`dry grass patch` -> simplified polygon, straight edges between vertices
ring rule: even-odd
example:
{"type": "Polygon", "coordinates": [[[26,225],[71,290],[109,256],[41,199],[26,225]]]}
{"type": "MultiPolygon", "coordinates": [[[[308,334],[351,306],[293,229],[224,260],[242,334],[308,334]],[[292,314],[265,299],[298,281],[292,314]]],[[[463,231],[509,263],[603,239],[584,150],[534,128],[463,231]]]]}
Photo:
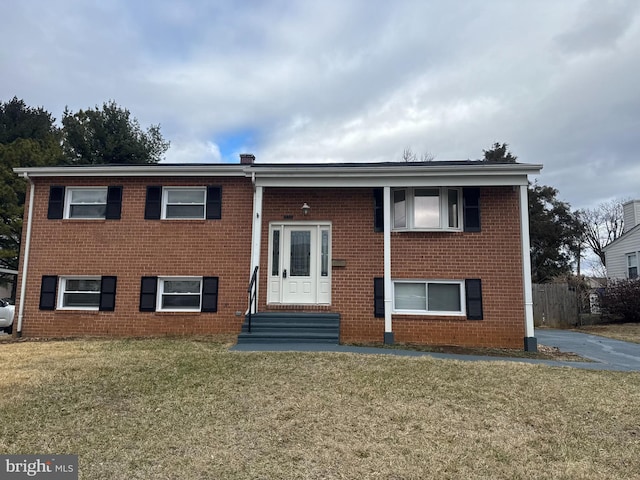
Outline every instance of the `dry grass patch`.
{"type": "Polygon", "coordinates": [[[468,363],[421,358],[325,353],[231,353],[220,343],[174,339],[29,343],[0,344],[0,360],[5,367],[0,383],[0,451],[7,453],[77,453],[80,457],[80,476],[85,479],[340,478],[546,479],[637,478],[640,471],[640,374],[589,371],[499,362],[468,363]]]}
{"type": "Polygon", "coordinates": [[[538,345],[538,352],[530,352],[520,349],[516,349],[489,347],[477,347],[443,346],[403,343],[385,344],[378,342],[369,342],[367,343],[350,343],[355,346],[408,350],[425,352],[466,355],[495,357],[526,358],[544,360],[585,362],[591,362],[591,360],[582,357],[572,352],[562,352],[559,348],[542,345],[538,345]]]}
{"type": "Polygon", "coordinates": [[[640,343],[640,323],[625,323],[623,324],[610,324],[600,325],[582,326],[577,330],[586,333],[593,334],[615,339],[636,343],[640,343]]]}

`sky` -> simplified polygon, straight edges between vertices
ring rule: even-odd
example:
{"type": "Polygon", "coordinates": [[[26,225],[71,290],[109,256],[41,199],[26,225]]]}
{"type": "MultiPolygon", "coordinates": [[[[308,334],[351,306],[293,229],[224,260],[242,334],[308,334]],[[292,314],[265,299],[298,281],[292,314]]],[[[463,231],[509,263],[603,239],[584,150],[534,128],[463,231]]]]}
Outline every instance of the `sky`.
{"type": "Polygon", "coordinates": [[[227,0],[109,0],[22,0],[0,3],[0,102],[17,96],[30,106],[42,106],[59,120],[66,106],[72,111],[100,106],[109,99],[130,110],[144,128],[159,124],[164,138],[172,143],[164,161],[175,163],[239,162],[238,153],[255,153],[257,162],[360,162],[401,161],[403,149],[436,157],[434,161],[477,159],[496,142],[506,142],[520,162],[545,165],[537,182],[559,189],[559,197],[575,209],[593,207],[610,199],[640,198],[640,1],[636,0],[353,0],[227,0]]]}

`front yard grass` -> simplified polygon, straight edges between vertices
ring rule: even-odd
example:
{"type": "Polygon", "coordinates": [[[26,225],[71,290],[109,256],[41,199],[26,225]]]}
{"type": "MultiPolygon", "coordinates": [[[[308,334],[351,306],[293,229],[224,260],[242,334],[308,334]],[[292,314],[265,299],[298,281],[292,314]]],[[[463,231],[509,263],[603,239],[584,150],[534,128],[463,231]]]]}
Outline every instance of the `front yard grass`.
{"type": "Polygon", "coordinates": [[[223,342],[189,339],[153,339],[145,340],[87,340],[1,343],[0,351],[3,373],[0,377],[0,452],[7,454],[78,453],[81,479],[288,479],[377,478],[394,479],[551,479],[640,478],[640,373],[604,372],[501,362],[462,362],[427,358],[325,353],[231,353],[223,342]]]}
{"type": "Polygon", "coordinates": [[[622,324],[606,324],[585,326],[581,326],[578,330],[579,331],[591,334],[603,336],[610,338],[636,343],[640,343],[640,323],[624,323],[622,324]]]}

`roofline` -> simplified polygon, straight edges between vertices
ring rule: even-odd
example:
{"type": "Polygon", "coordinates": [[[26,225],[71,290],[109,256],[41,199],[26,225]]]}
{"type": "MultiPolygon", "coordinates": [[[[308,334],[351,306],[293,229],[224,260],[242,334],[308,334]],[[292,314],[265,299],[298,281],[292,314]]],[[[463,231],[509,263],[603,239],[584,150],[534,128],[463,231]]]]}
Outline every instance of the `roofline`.
{"type": "Polygon", "coordinates": [[[637,230],[640,229],[640,224],[637,224],[629,230],[625,232],[619,237],[601,249],[605,252],[613,245],[616,244],[623,239],[629,238],[628,237],[628,235],[637,230]]]}
{"type": "Polygon", "coordinates": [[[333,163],[315,164],[158,164],[123,165],[63,166],[13,168],[15,173],[22,176],[37,177],[52,177],[56,176],[69,177],[148,177],[173,175],[182,177],[199,176],[227,176],[240,177],[244,176],[273,177],[287,176],[301,178],[312,177],[316,179],[320,178],[351,177],[355,178],[384,176],[403,177],[414,177],[421,174],[437,176],[444,175],[485,175],[489,176],[514,175],[538,175],[543,166],[539,164],[466,162],[442,162],[414,162],[409,164],[402,162],[337,164],[333,163]]]}
{"type": "Polygon", "coordinates": [[[499,164],[479,162],[416,162],[407,164],[403,162],[385,163],[345,164],[254,164],[246,167],[248,172],[255,172],[258,177],[278,177],[284,175],[302,177],[346,177],[381,176],[401,176],[413,177],[417,174],[442,175],[532,175],[539,174],[543,166],[539,164],[523,164],[505,163],[499,164]]]}
{"type": "Polygon", "coordinates": [[[246,165],[233,164],[141,164],[139,165],[107,165],[73,166],[34,167],[20,168],[13,168],[14,172],[19,175],[33,177],[137,177],[148,177],[172,175],[177,176],[228,176],[245,177],[246,165]]]}

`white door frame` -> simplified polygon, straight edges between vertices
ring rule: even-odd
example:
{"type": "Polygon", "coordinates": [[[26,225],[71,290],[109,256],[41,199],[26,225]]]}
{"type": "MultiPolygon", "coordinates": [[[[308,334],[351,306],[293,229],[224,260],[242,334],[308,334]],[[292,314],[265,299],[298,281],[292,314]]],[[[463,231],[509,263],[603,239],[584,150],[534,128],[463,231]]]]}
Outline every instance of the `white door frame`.
{"type": "Polygon", "coordinates": [[[267,304],[296,305],[300,304],[311,305],[331,305],[331,288],[332,228],[331,222],[304,221],[290,221],[288,222],[269,222],[268,245],[267,298],[267,304]],[[284,288],[291,285],[284,277],[283,272],[285,268],[289,269],[288,261],[285,257],[285,234],[296,228],[294,227],[309,228],[315,236],[311,243],[313,249],[312,253],[315,266],[310,295],[308,300],[297,302],[287,301],[284,288]],[[278,231],[278,243],[276,252],[274,252],[274,231],[278,231]],[[326,235],[325,243],[326,252],[323,252],[323,239],[326,235]],[[274,259],[277,251],[277,264],[274,269],[274,259]]]}

